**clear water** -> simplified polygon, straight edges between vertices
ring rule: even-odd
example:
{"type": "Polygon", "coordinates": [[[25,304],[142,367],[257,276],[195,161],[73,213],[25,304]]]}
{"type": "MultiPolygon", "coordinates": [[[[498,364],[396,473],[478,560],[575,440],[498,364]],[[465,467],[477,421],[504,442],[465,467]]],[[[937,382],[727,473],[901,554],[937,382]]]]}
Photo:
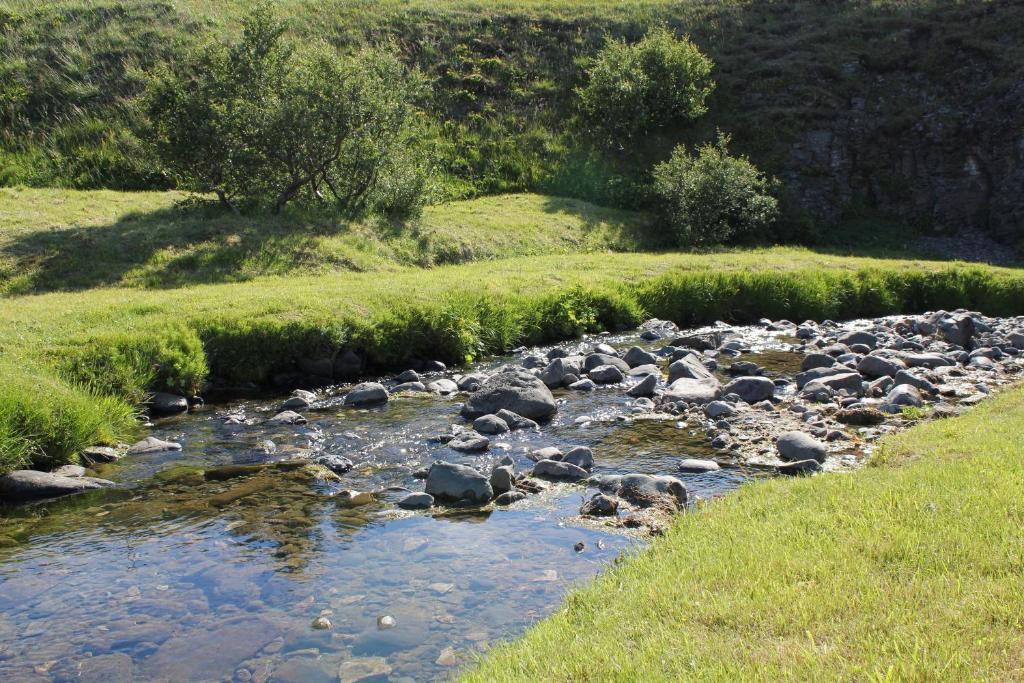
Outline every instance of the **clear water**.
{"type": "MultiPolygon", "coordinates": [[[[600,524],[582,523],[575,515],[590,492],[576,485],[558,485],[510,508],[490,511],[437,509],[424,513],[401,512],[393,505],[402,492],[383,492],[373,504],[351,508],[336,494],[339,488],[374,492],[394,487],[423,490],[413,472],[438,458],[488,467],[508,453],[522,472],[532,465],[525,454],[541,446],[589,445],[595,450],[595,473],[675,474],[700,498],[725,494],[748,476],[738,469],[698,475],[677,474],[678,459],[711,455],[702,433],[683,422],[633,419],[622,386],[587,393],[555,392],[561,404],[557,417],[539,433],[521,432],[492,438],[492,449],[481,455],[461,455],[432,439],[458,422],[459,399],[399,394],[384,408],[345,410],[338,395],[307,412],[307,426],[265,426],[281,399],[234,402],[159,423],[151,434],[183,443],[184,451],[126,458],[97,472],[126,486],[0,513],[0,680],[212,680],[333,681],[376,672],[380,680],[430,680],[449,677],[465,661],[497,641],[514,636],[557,607],[568,589],[591,577],[619,554],[634,551],[642,541],[600,524]],[[338,487],[276,469],[210,482],[188,469],[289,459],[311,451],[339,453],[357,462],[338,487]],[[244,416],[252,425],[225,425],[228,414],[244,416]],[[313,620],[326,615],[331,629],[313,629],[313,620]],[[394,628],[381,628],[378,621],[393,616],[394,628]],[[274,441],[273,454],[262,444],[274,441]]],[[[624,346],[637,341],[631,334],[609,340],[624,346]]]]}

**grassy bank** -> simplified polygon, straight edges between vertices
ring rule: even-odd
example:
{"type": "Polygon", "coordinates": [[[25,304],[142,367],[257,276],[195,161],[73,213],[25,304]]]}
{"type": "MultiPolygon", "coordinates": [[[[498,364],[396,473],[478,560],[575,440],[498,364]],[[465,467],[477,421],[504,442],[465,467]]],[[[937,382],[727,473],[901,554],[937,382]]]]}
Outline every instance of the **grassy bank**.
{"type": "Polygon", "coordinates": [[[160,290],[117,287],[4,298],[0,327],[0,378],[5,386],[27,388],[6,390],[0,412],[0,435],[29,444],[18,457],[5,456],[3,466],[73,461],[78,449],[127,431],[126,412],[151,390],[196,391],[209,374],[229,382],[267,384],[318,363],[329,365],[345,351],[354,351],[364,360],[363,372],[401,367],[413,358],[435,358],[455,364],[518,345],[564,339],[586,332],[635,325],[651,315],[687,325],[723,320],[750,322],[762,318],[842,318],[965,306],[998,315],[1024,312],[1024,276],[1017,270],[924,261],[833,256],[791,247],[707,254],[596,254],[525,257],[426,269],[396,266],[385,272],[336,272],[160,290]],[[111,419],[97,423],[74,406],[91,404],[96,393],[117,399],[120,410],[103,412],[111,419]]]}
{"type": "Polygon", "coordinates": [[[0,296],[113,285],[160,288],[206,283],[247,281],[260,276],[360,271],[392,270],[399,266],[429,266],[516,256],[634,250],[653,246],[657,241],[648,215],[596,206],[583,201],[531,194],[493,196],[428,207],[421,218],[402,225],[374,222],[345,222],[331,216],[290,211],[281,216],[238,216],[214,206],[199,205],[177,192],[76,191],[53,189],[0,188],[0,296]]]}
{"type": "Polygon", "coordinates": [[[1020,651],[1024,609],[1024,572],[1021,488],[1024,484],[1024,430],[1024,389],[1016,387],[956,419],[926,423],[886,441],[879,465],[851,474],[755,483],[680,518],[667,535],[568,598],[565,608],[530,630],[523,639],[493,651],[465,680],[1017,680],[1023,673],[1020,651]]]}

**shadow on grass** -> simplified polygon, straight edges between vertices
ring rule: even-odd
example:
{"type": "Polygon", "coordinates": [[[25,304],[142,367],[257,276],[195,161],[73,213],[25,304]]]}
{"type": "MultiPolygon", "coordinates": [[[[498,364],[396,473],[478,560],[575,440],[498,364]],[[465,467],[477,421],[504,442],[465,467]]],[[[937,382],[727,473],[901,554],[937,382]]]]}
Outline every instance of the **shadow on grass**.
{"type": "Polygon", "coordinates": [[[649,214],[612,209],[578,199],[563,197],[547,197],[542,209],[549,214],[569,215],[581,221],[584,234],[606,233],[609,243],[624,251],[657,251],[666,250],[672,247],[671,235],[661,228],[655,219],[649,214]]]}
{"type": "Polygon", "coordinates": [[[259,275],[284,274],[315,262],[318,239],[349,234],[352,224],[334,217],[290,212],[280,215],[237,215],[209,203],[187,202],[146,213],[129,213],[109,225],[60,228],[23,234],[0,250],[0,259],[17,263],[5,280],[0,272],[0,291],[10,294],[28,294],[58,291],[73,291],[132,282],[153,288],[166,288],[192,284],[217,283],[247,280],[259,275]]]}

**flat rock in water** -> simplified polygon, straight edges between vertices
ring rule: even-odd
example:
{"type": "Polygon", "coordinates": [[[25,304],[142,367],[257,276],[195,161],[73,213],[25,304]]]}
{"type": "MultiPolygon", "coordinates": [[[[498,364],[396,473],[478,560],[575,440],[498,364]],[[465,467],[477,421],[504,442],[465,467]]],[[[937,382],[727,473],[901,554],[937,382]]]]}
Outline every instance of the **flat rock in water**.
{"type": "Polygon", "coordinates": [[[208,628],[193,628],[170,638],[141,664],[146,675],[160,680],[177,681],[190,681],[209,680],[211,672],[231,672],[241,662],[255,655],[268,643],[278,636],[278,629],[268,620],[251,616],[246,616],[208,628]]]}
{"type": "Polygon", "coordinates": [[[721,384],[715,379],[707,380],[699,380],[687,378],[681,378],[670,384],[663,395],[664,400],[690,403],[705,404],[717,399],[721,396],[722,392],[721,384]]]}
{"type": "Polygon", "coordinates": [[[20,502],[64,496],[90,490],[102,488],[114,482],[87,477],[70,477],[32,470],[19,470],[0,477],[0,499],[20,502]]]}
{"type": "Polygon", "coordinates": [[[338,673],[339,683],[369,683],[373,681],[385,680],[392,672],[392,668],[384,657],[374,656],[376,657],[361,657],[345,661],[340,665],[338,673]]]}
{"type": "Polygon", "coordinates": [[[298,413],[290,410],[286,410],[276,414],[267,421],[269,424],[278,424],[301,425],[307,423],[307,419],[298,413]]]}
{"type": "Polygon", "coordinates": [[[434,503],[434,497],[427,493],[420,492],[416,493],[410,493],[398,501],[397,506],[404,509],[426,509],[432,507],[434,503]]]}
{"type": "Polygon", "coordinates": [[[630,474],[626,475],[599,475],[591,478],[588,482],[598,487],[603,492],[616,495],[636,505],[647,506],[662,502],[681,507],[688,503],[689,495],[684,483],[675,477],[640,474],[630,474]]]}
{"type": "Polygon", "coordinates": [[[679,463],[678,467],[681,472],[690,473],[702,473],[716,471],[720,470],[720,466],[715,461],[702,459],[684,459],[679,463]]]}
{"type": "Polygon", "coordinates": [[[168,451],[174,451],[181,450],[182,447],[180,443],[166,441],[150,436],[136,443],[129,448],[127,453],[133,455],[154,453],[168,451]]]}
{"type": "Polygon", "coordinates": [[[184,397],[162,392],[156,392],[149,401],[150,413],[155,416],[173,415],[187,412],[189,407],[188,400],[184,397]]]}
{"type": "Polygon", "coordinates": [[[546,385],[537,377],[524,369],[509,369],[491,376],[467,401],[462,410],[463,417],[474,418],[488,414],[494,414],[503,409],[533,420],[541,420],[551,417],[557,410],[554,398],[546,385]]]}

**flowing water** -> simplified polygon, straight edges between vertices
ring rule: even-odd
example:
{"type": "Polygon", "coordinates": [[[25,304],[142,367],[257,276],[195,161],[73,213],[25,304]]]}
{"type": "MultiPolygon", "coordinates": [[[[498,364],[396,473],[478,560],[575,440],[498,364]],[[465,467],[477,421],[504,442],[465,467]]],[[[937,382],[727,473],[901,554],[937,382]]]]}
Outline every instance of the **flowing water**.
{"type": "MultiPolygon", "coordinates": [[[[733,468],[699,475],[678,474],[678,459],[712,454],[700,429],[681,421],[637,419],[621,386],[585,393],[558,391],[559,413],[540,433],[521,431],[492,438],[491,450],[478,456],[456,453],[435,439],[458,422],[459,398],[403,394],[378,409],[354,410],[341,407],[341,392],[314,405],[304,426],[267,426],[282,399],[233,402],[157,423],[151,434],[183,444],[183,451],[126,458],[97,472],[125,486],[0,513],[0,680],[263,680],[286,681],[427,680],[447,677],[467,660],[554,610],[568,590],[643,542],[607,526],[579,521],[578,507],[592,492],[579,485],[557,485],[514,506],[486,511],[438,508],[417,514],[396,509],[397,490],[359,508],[343,504],[337,490],[378,491],[393,487],[423,490],[413,472],[439,459],[487,467],[509,454],[520,472],[529,468],[528,451],[544,446],[588,445],[595,450],[595,474],[639,472],[680,476],[697,499],[725,494],[749,475],[733,468]],[[340,484],[323,484],[285,468],[235,469],[210,482],[198,469],[293,459],[314,452],[339,453],[357,463],[340,484]],[[330,622],[329,630],[312,627],[321,615],[330,622]],[[246,424],[227,424],[227,415],[241,416],[246,424]]],[[[788,371],[799,356],[768,334],[746,359],[788,371]]],[[[600,340],[628,347],[638,339],[632,334],[600,340]]],[[[496,359],[480,366],[484,371],[523,356],[496,359]]]]}

